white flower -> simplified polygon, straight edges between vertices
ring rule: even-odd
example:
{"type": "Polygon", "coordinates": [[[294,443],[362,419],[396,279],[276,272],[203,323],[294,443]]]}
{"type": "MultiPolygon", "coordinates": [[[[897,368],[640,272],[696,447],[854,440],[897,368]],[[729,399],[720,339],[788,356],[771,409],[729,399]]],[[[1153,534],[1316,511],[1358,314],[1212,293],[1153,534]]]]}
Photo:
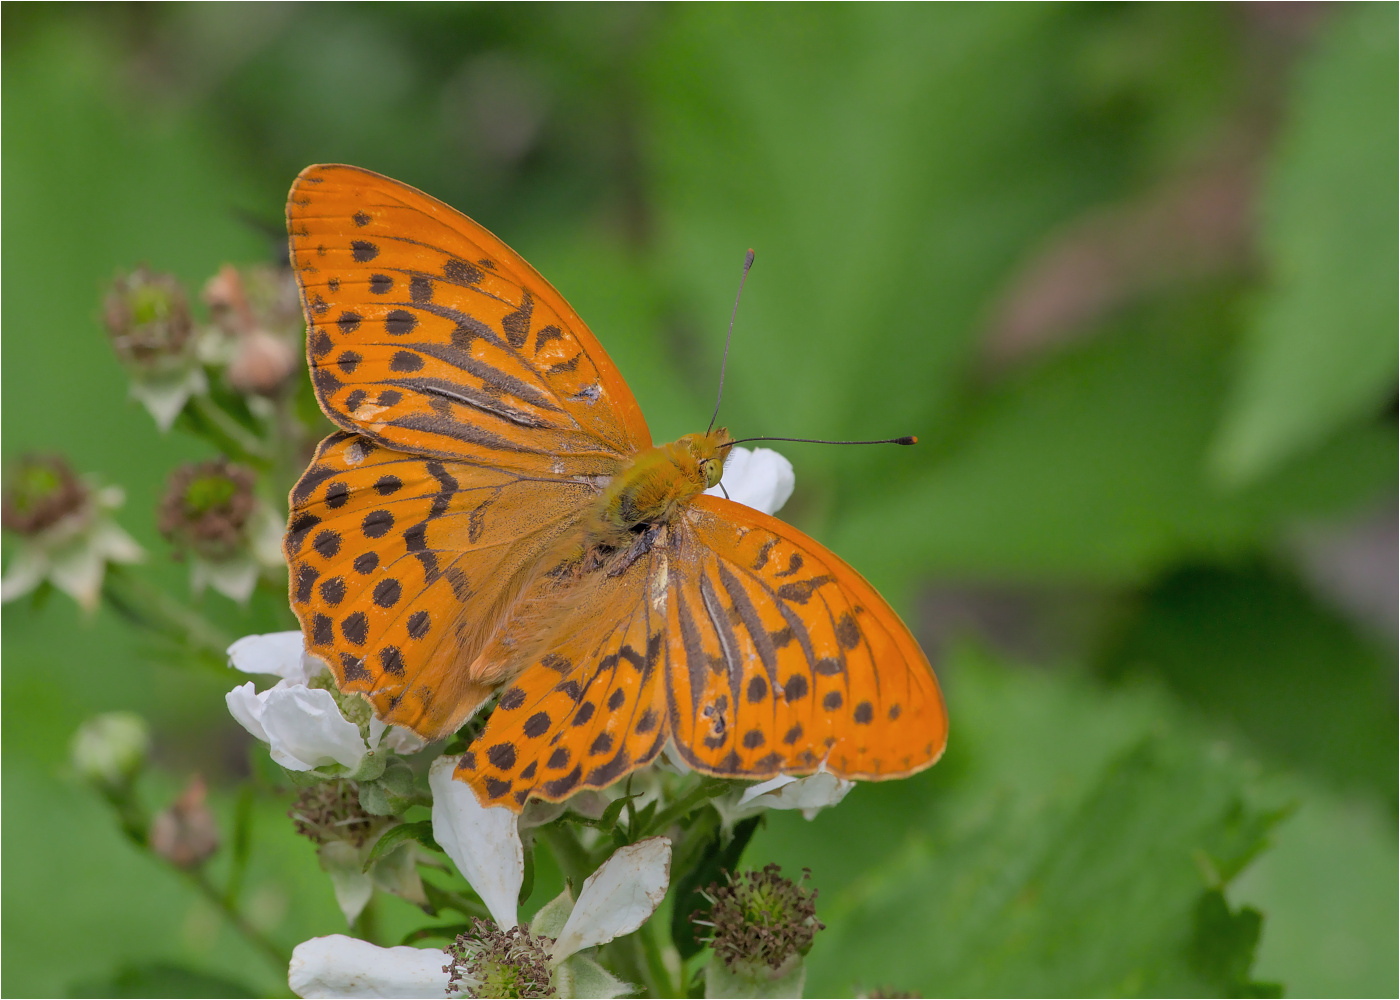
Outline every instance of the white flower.
{"type": "MultiPolygon", "coordinates": [[[[554,939],[547,958],[552,987],[560,997],[619,997],[635,990],[580,952],[636,930],[656,911],[668,888],[671,845],[666,837],[654,837],[619,849],[583,884],[576,903],[566,891],[542,907],[529,929],[534,936],[554,939]]],[[[383,948],[339,934],[305,941],[294,950],[289,970],[289,986],[300,997],[429,997],[447,994],[450,978],[443,966],[450,957],[446,951],[402,947],[383,948]]]]}
{"type": "Polygon", "coordinates": [[[386,948],[344,935],[338,934],[310,939],[300,944],[293,951],[288,974],[288,985],[299,998],[419,998],[444,996],[448,983],[444,951],[401,946],[386,948]]]}
{"type": "Polygon", "coordinates": [[[0,602],[13,601],[33,591],[47,580],[72,598],[88,612],[95,610],[100,601],[102,585],[108,563],[127,564],[141,562],[145,554],[142,548],[110,518],[109,512],[122,506],[125,496],[120,487],[97,488],[87,483],[80,501],[72,511],[51,525],[21,538],[0,585],[0,602]]]}
{"type": "Polygon", "coordinates": [[[804,777],[781,775],[714,799],[713,803],[726,827],[731,827],[738,821],[770,809],[799,809],[807,820],[811,820],[824,808],[838,804],[855,786],[854,782],[837,777],[826,770],[824,763],[818,771],[804,777]]]}
{"type": "Polygon", "coordinates": [[[452,777],[460,758],[443,756],[431,762],[428,783],[433,797],[432,820],[434,837],[480,897],[498,926],[506,929],[516,925],[517,902],[524,876],[524,853],[518,830],[518,815],[506,806],[482,807],[470,785],[452,777]]]}
{"type": "Polygon", "coordinates": [[[206,394],[208,390],[207,379],[202,369],[191,360],[185,360],[175,369],[156,373],[134,373],[129,386],[129,395],[145,407],[162,434],[168,432],[190,398],[206,394]]]}
{"type": "Polygon", "coordinates": [[[98,715],[85,721],[75,733],[71,745],[71,759],[75,769],[84,779],[114,788],[124,785],[141,770],[149,753],[151,740],[148,726],[140,716],[130,712],[117,711],[98,715]]]}
{"type": "Polygon", "coordinates": [[[705,491],[708,495],[723,496],[726,490],[730,499],[771,515],[780,510],[790,497],[795,485],[795,476],[792,464],[782,454],[767,448],[750,449],[736,446],[729,448],[720,484],[705,491]]]}
{"type": "MultiPolygon", "coordinates": [[[[324,661],[306,652],[300,631],[245,636],[229,647],[230,665],[246,673],[280,676],[279,683],[259,694],[251,680],[227,693],[226,702],[231,714],[251,734],[269,745],[272,758],[286,769],[300,771],[336,766],[336,773],[358,779],[375,777],[382,769],[383,759],[374,755],[384,741],[387,726],[375,717],[362,700],[365,728],[347,718],[328,687],[311,687],[311,682],[329,673],[324,661]]],[[[422,742],[407,734],[412,739],[398,738],[389,748],[411,753],[410,746],[421,749],[422,742]]]]}

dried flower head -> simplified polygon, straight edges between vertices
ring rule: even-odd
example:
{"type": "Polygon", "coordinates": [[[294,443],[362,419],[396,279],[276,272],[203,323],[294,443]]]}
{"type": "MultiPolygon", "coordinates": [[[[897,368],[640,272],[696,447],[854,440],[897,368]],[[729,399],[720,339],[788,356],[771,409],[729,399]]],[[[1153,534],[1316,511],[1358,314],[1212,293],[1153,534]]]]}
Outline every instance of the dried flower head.
{"type": "Polygon", "coordinates": [[[154,818],[149,835],[149,844],[154,853],[180,868],[189,869],[199,866],[218,850],[220,841],[216,822],[206,803],[206,787],[201,777],[196,775],[177,799],[154,818]]]}
{"type": "Polygon", "coordinates": [[[442,970],[449,974],[448,996],[458,991],[477,998],[539,998],[557,995],[551,980],[549,964],[552,938],[534,935],[523,925],[503,931],[490,921],[474,918],[470,932],[459,935],[447,949],[450,961],[442,970]]]}
{"type": "Polygon", "coordinates": [[[163,536],[182,549],[188,549],[205,558],[216,561],[228,559],[240,553],[247,545],[246,527],[256,505],[254,492],[255,474],[222,458],[202,463],[188,463],[179,467],[171,476],[159,509],[159,527],[163,536]]]}
{"type": "Polygon", "coordinates": [[[173,275],[154,272],[143,265],[132,272],[117,275],[104,302],[104,318],[115,352],[122,361],[142,368],[157,367],[162,360],[183,355],[192,333],[192,320],[185,291],[173,275]]]}
{"type": "Polygon", "coordinates": [[[55,455],[41,456],[32,455],[22,458],[10,474],[0,504],[0,521],[5,529],[26,536],[36,535],[84,509],[88,498],[88,491],[63,458],[55,455]]]}
{"type": "Polygon", "coordinates": [[[321,845],[334,841],[345,841],[358,848],[364,845],[383,821],[367,812],[360,806],[358,784],[347,780],[334,780],[316,784],[302,789],[288,816],[293,820],[296,832],[321,845]]]}
{"type": "Polygon", "coordinates": [[[825,928],[815,917],[816,890],[804,888],[803,884],[810,878],[810,870],[804,868],[802,878],[797,882],[781,877],[779,864],[768,864],[761,872],[749,871],[737,876],[726,871],[727,886],[714,883],[701,894],[712,903],[707,920],[704,910],[692,914],[692,923],[710,929],[706,941],[731,970],[742,967],[756,971],[765,966],[771,970],[781,970],[810,950],[816,932],[825,928]]]}

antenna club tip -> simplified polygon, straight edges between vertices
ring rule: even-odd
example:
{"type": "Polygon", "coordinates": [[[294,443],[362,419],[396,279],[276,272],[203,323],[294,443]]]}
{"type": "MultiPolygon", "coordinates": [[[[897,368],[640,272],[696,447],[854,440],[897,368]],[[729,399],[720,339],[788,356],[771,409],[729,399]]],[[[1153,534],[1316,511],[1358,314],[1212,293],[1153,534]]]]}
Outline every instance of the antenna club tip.
{"type": "Polygon", "coordinates": [[[745,266],[746,270],[753,265],[755,258],[755,252],[751,247],[746,251],[745,266]]]}
{"type": "Polygon", "coordinates": [[[915,445],[918,441],[917,436],[909,435],[896,439],[896,443],[902,445],[915,445]]]}

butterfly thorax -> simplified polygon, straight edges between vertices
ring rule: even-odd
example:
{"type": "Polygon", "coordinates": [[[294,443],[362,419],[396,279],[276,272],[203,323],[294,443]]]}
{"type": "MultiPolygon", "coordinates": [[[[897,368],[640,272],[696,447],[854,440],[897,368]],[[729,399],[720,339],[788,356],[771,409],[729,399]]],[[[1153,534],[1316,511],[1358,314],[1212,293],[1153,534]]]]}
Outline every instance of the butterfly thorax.
{"type": "Polygon", "coordinates": [[[612,479],[600,498],[594,522],[594,543],[614,547],[626,545],[639,527],[671,523],[692,499],[720,482],[730,439],[725,427],[710,432],[685,435],[675,441],[639,452],[630,465],[612,479]]]}

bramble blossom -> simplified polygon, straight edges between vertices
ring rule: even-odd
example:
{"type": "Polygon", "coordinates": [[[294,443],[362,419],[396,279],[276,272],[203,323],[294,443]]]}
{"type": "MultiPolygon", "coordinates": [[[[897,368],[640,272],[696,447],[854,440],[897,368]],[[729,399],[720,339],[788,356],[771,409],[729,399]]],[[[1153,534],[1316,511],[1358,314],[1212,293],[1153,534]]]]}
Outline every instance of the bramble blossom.
{"type": "Polygon", "coordinates": [[[251,681],[233,689],[225,697],[230,713],[248,732],[269,745],[272,758],[288,770],[301,771],[330,768],[333,776],[342,775],[360,780],[375,778],[384,771],[384,755],[375,755],[381,746],[400,753],[411,753],[422,748],[422,742],[410,732],[390,728],[374,717],[367,702],[355,696],[339,697],[324,661],[306,651],[299,630],[243,637],[228,648],[231,665],[244,673],[272,675],[282,679],[273,687],[258,693],[251,681]]]}

